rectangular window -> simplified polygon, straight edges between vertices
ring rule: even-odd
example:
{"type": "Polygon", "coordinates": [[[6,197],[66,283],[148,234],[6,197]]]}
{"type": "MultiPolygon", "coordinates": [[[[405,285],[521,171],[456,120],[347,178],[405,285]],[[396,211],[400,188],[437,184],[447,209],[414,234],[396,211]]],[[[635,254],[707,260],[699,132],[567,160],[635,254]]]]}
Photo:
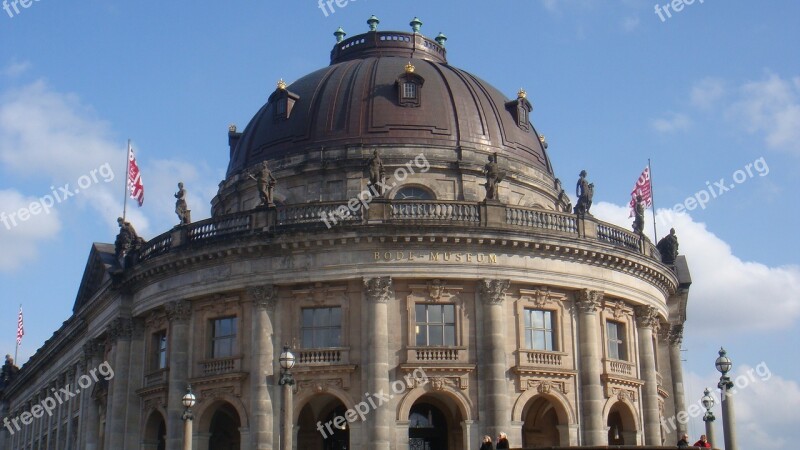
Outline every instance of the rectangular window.
{"type": "Polygon", "coordinates": [[[212,358],[221,358],[230,357],[236,355],[238,351],[237,344],[237,317],[227,317],[213,320],[212,341],[212,358]]]}
{"type": "Polygon", "coordinates": [[[532,350],[553,351],[557,350],[554,340],[553,312],[540,310],[525,309],[524,313],[525,329],[526,348],[532,350]]]}
{"type": "Polygon", "coordinates": [[[407,82],[403,83],[403,98],[406,99],[415,99],[416,97],[416,84],[411,82],[407,82]]]}
{"type": "Polygon", "coordinates": [[[276,115],[279,116],[286,116],[287,112],[287,103],[288,103],[287,99],[280,99],[277,101],[276,110],[276,115]]]}
{"type": "Polygon", "coordinates": [[[455,305],[449,304],[442,305],[438,304],[415,304],[416,322],[416,346],[456,346],[455,333],[455,305]]]}
{"type": "Polygon", "coordinates": [[[322,348],[341,347],[341,341],[342,315],[341,307],[330,307],[326,308],[302,308],[302,315],[301,331],[303,348],[322,348]]]}
{"type": "Polygon", "coordinates": [[[154,369],[165,369],[167,366],[167,336],[166,331],[161,331],[153,334],[153,342],[154,356],[153,363],[154,369]]]}
{"type": "Polygon", "coordinates": [[[607,335],[608,359],[627,360],[627,355],[625,337],[625,325],[618,322],[607,321],[607,335]]]}

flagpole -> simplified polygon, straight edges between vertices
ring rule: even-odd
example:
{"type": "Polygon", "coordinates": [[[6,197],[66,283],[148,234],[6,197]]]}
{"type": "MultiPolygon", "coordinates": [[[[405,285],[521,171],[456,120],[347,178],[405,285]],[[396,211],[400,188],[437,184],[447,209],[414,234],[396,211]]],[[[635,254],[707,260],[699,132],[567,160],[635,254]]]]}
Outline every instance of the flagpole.
{"type": "Polygon", "coordinates": [[[124,222],[126,216],[126,212],[128,193],[128,185],[129,171],[131,148],[131,141],[129,138],[128,141],[126,159],[126,167],[124,179],[124,194],[123,211],[123,215],[122,217],[124,222]]]}
{"type": "MultiPolygon", "coordinates": [[[[19,364],[17,363],[18,355],[18,351],[20,343],[19,332],[19,322],[17,328],[17,333],[16,344],[14,360],[15,364],[19,364]]],[[[21,312],[22,306],[20,303],[19,311],[21,312]]],[[[18,323],[19,321],[19,312],[18,314],[18,323]]]]}
{"type": "Polygon", "coordinates": [[[654,199],[653,180],[653,175],[650,158],[648,158],[648,170],[650,174],[650,181],[649,179],[650,184],[652,212],[653,217],[654,235],[654,242],[658,242],[657,228],[656,219],[656,208],[654,199]]]}

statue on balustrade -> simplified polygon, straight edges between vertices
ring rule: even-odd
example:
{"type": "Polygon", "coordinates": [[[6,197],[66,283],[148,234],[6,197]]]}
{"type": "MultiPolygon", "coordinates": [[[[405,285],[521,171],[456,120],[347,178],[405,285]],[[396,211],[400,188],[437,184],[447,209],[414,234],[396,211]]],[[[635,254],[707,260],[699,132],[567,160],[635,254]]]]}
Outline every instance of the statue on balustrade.
{"type": "Polygon", "coordinates": [[[180,221],[179,225],[185,225],[191,222],[190,214],[191,210],[188,210],[187,204],[185,199],[186,195],[186,191],[182,182],[178,182],[178,191],[174,195],[177,200],[176,201],[175,211],[180,221]]]}
{"type": "Polygon", "coordinates": [[[637,195],[636,197],[634,215],[635,213],[635,219],[633,223],[633,231],[642,236],[644,232],[645,221],[644,217],[645,211],[645,207],[641,195],[637,195]]]}
{"type": "Polygon", "coordinates": [[[248,177],[256,181],[261,201],[261,206],[274,206],[273,197],[274,188],[277,182],[268,167],[267,161],[264,161],[260,164],[255,166],[254,170],[248,174],[248,177]]]}
{"type": "Polygon", "coordinates": [[[591,208],[594,190],[594,184],[587,181],[587,171],[582,170],[576,185],[576,195],[578,198],[577,203],[574,209],[574,213],[579,216],[590,215],[590,208],[591,208]]]}
{"type": "Polygon", "coordinates": [[[384,196],[385,168],[377,150],[374,150],[372,157],[368,159],[367,166],[369,173],[369,183],[368,188],[372,190],[379,197],[384,196]]]}
{"type": "Polygon", "coordinates": [[[489,156],[488,161],[484,168],[484,172],[486,176],[486,182],[484,185],[486,189],[486,195],[485,199],[497,201],[499,200],[499,183],[504,179],[505,174],[499,167],[497,163],[498,158],[496,153],[489,156]]]}
{"type": "Polygon", "coordinates": [[[678,254],[678,239],[674,228],[671,228],[670,234],[661,239],[656,246],[661,255],[662,262],[665,264],[670,265],[674,264],[678,254]]]}
{"type": "MultiPolygon", "coordinates": [[[[120,230],[115,241],[115,252],[117,259],[121,262],[129,262],[131,255],[137,254],[144,244],[145,242],[143,238],[139,237],[132,225],[121,217],[120,216],[117,220],[120,230]]],[[[128,266],[128,264],[123,264],[124,268],[128,266]]]]}
{"type": "Polygon", "coordinates": [[[6,386],[11,383],[16,376],[20,369],[14,364],[14,358],[8,353],[5,358],[5,362],[0,371],[0,391],[6,386]]]}

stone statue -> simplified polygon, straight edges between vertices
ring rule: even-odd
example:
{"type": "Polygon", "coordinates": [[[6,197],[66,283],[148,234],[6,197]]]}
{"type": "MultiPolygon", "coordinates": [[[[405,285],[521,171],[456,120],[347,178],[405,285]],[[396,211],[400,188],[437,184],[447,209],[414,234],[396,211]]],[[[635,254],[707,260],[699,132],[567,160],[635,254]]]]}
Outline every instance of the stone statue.
{"type": "Polygon", "coordinates": [[[576,185],[576,195],[578,198],[577,203],[574,209],[574,214],[581,216],[589,214],[590,208],[592,204],[592,200],[594,191],[594,187],[593,183],[589,183],[587,179],[587,172],[583,169],[580,173],[580,177],[576,185]]]}
{"type": "Polygon", "coordinates": [[[9,384],[15,378],[17,373],[19,372],[19,368],[14,364],[14,360],[10,354],[5,355],[5,362],[0,371],[0,388],[1,388],[9,384]]]}
{"type": "Polygon", "coordinates": [[[385,178],[385,169],[377,150],[374,150],[373,155],[368,161],[367,166],[369,170],[369,187],[374,187],[372,190],[377,193],[378,197],[384,195],[383,186],[385,178]]]}
{"type": "Polygon", "coordinates": [[[256,181],[257,183],[261,201],[261,205],[274,206],[273,197],[273,191],[276,184],[276,180],[269,169],[267,161],[265,161],[256,166],[256,173],[255,177],[252,173],[248,174],[248,177],[256,181]]]}
{"type": "Polygon", "coordinates": [[[678,249],[679,245],[675,230],[676,229],[672,228],[670,234],[661,239],[656,246],[661,255],[662,262],[665,264],[673,265],[678,255],[678,249]]]}
{"type": "Polygon", "coordinates": [[[633,231],[641,235],[644,233],[645,219],[644,220],[645,208],[642,199],[641,195],[637,195],[635,205],[635,219],[633,223],[633,231]]]}
{"type": "Polygon", "coordinates": [[[498,200],[499,198],[498,192],[499,184],[505,176],[505,173],[499,169],[497,162],[497,153],[489,156],[488,161],[484,168],[484,172],[486,176],[486,182],[484,185],[486,189],[486,200],[498,200]]]}
{"type": "Polygon", "coordinates": [[[117,219],[120,231],[115,240],[115,253],[118,259],[124,258],[134,251],[139,251],[145,242],[143,238],[139,237],[132,225],[121,217],[117,219]]]}
{"type": "Polygon", "coordinates": [[[191,222],[190,216],[190,212],[187,207],[187,204],[185,199],[186,195],[186,191],[182,182],[178,182],[178,191],[174,195],[176,199],[175,213],[176,213],[180,221],[179,225],[185,225],[191,222]]]}

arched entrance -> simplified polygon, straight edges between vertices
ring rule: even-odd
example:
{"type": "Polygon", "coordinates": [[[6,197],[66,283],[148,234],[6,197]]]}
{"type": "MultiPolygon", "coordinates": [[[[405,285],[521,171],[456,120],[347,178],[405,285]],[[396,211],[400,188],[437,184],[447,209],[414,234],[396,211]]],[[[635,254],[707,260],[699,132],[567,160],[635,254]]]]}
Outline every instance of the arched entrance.
{"type": "Polygon", "coordinates": [[[341,419],[334,421],[338,417],[346,418],[345,414],[347,409],[341,400],[330,394],[321,394],[313,397],[306,403],[300,411],[298,418],[297,448],[305,450],[345,450],[350,449],[350,427],[346,420],[342,423],[341,419]]]}
{"type": "Polygon", "coordinates": [[[522,437],[523,441],[523,447],[529,448],[542,447],[556,447],[561,445],[560,434],[558,427],[559,423],[558,414],[552,402],[545,397],[539,396],[530,400],[523,414],[524,420],[522,437]]]}
{"type": "Polygon", "coordinates": [[[241,422],[238,413],[234,407],[228,403],[225,403],[216,409],[211,417],[209,432],[210,434],[208,446],[209,450],[239,450],[241,447],[241,441],[240,432],[241,422]]]}
{"type": "Polygon", "coordinates": [[[408,434],[410,450],[460,450],[466,447],[464,440],[462,425],[463,419],[461,411],[452,398],[445,393],[438,392],[424,394],[415,400],[408,412],[408,434]]]}
{"type": "Polygon", "coordinates": [[[166,423],[162,414],[158,411],[153,411],[148,418],[145,426],[143,448],[147,450],[165,450],[166,446],[166,423]]]}
{"type": "Polygon", "coordinates": [[[636,423],[632,412],[629,406],[620,400],[612,406],[609,411],[607,420],[608,432],[608,445],[637,445],[637,437],[636,423]]]}

